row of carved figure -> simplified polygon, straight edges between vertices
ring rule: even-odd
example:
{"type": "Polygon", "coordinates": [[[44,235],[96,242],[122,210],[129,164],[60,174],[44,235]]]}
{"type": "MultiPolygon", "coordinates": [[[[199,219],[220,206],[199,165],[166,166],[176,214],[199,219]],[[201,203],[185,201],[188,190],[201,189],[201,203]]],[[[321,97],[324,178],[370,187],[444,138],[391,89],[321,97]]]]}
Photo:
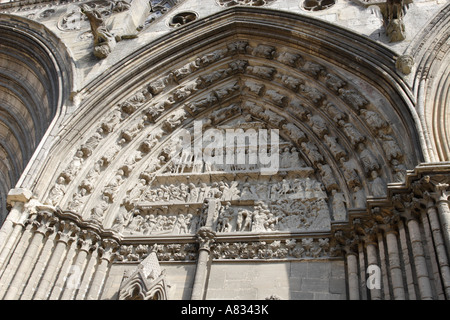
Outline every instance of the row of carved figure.
{"type": "MultiPolygon", "coordinates": [[[[206,161],[202,159],[197,159],[195,155],[189,155],[185,157],[183,156],[182,151],[179,160],[174,161],[167,166],[164,173],[178,174],[179,173],[190,173],[194,174],[214,172],[227,172],[244,171],[259,170],[266,165],[262,164],[258,159],[258,145],[254,148],[239,147],[232,151],[226,150],[226,148],[220,149],[215,147],[214,152],[223,151],[218,155],[213,154],[210,161],[206,161]],[[228,160],[231,164],[226,163],[229,156],[232,160],[228,160]],[[214,159],[217,156],[219,160],[214,159]]],[[[299,151],[296,147],[284,147],[280,152],[278,162],[279,169],[292,169],[304,167],[306,166],[305,162],[301,159],[299,151]]],[[[270,154],[270,150],[266,153],[270,154]]]]}
{"type": "MultiPolygon", "coordinates": [[[[228,202],[221,207],[213,218],[213,230],[220,232],[263,232],[297,230],[328,230],[330,226],[330,213],[326,200],[322,199],[291,200],[285,199],[270,206],[262,201],[256,202],[253,208],[249,207],[233,206],[228,202]]],[[[133,215],[133,212],[119,213],[114,223],[113,229],[127,234],[142,235],[173,234],[192,234],[205,224],[206,215],[198,214],[189,213],[169,214],[158,213],[145,215],[133,215]]]]}
{"type": "Polygon", "coordinates": [[[239,181],[233,181],[231,185],[223,181],[215,182],[209,185],[206,183],[201,183],[198,187],[193,183],[176,185],[172,184],[168,185],[164,185],[146,190],[141,198],[131,198],[135,195],[139,195],[145,187],[144,181],[130,192],[130,202],[137,202],[135,201],[158,203],[158,202],[169,203],[203,203],[204,200],[210,198],[216,198],[224,201],[268,199],[276,200],[285,198],[290,199],[303,199],[326,198],[322,184],[315,179],[307,178],[297,178],[290,180],[284,179],[270,183],[254,183],[246,182],[239,184],[239,181]],[[134,190],[137,188],[143,188],[140,190],[134,190]]]}

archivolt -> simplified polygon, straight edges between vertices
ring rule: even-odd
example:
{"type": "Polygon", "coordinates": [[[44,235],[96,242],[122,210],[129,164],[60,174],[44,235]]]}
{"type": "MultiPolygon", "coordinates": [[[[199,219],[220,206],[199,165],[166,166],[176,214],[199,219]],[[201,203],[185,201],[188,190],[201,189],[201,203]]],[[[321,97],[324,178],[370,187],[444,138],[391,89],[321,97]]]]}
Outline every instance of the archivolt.
{"type": "Polygon", "coordinates": [[[416,36],[417,41],[411,44],[408,54],[414,57],[416,63],[417,71],[415,76],[414,89],[417,93],[417,108],[418,112],[421,117],[421,122],[428,139],[426,149],[426,157],[428,162],[450,161],[450,147],[449,116],[450,69],[450,54],[449,45],[450,23],[450,5],[448,3],[420,34],[416,36]]]}
{"type": "Polygon", "coordinates": [[[8,192],[18,181],[41,140],[46,133],[54,118],[60,111],[65,100],[68,96],[71,85],[71,64],[64,50],[59,49],[58,40],[49,31],[33,22],[19,17],[13,17],[6,15],[0,15],[0,156],[1,161],[0,183],[2,187],[0,191],[2,200],[0,209],[1,221],[5,215],[6,205],[4,201],[8,192]]]}
{"type": "Polygon", "coordinates": [[[67,136],[65,144],[58,147],[59,152],[74,156],[61,163],[52,184],[42,196],[50,204],[77,212],[85,219],[96,219],[106,227],[110,227],[120,206],[124,205],[138,181],[144,180],[139,197],[157,170],[163,170],[171,150],[170,136],[179,128],[190,128],[194,119],[207,119],[211,127],[238,115],[262,121],[270,127],[280,129],[281,135],[296,145],[306,163],[313,168],[329,194],[336,190],[344,192],[350,208],[362,207],[352,199],[360,187],[367,196],[386,197],[386,183],[401,182],[406,169],[411,169],[420,161],[421,155],[412,118],[409,114],[408,94],[402,91],[400,81],[386,69],[393,65],[393,58],[365,38],[355,43],[356,36],[310,19],[268,10],[249,8],[233,8],[208,19],[197,22],[179,31],[166,43],[162,40],[154,51],[142,51],[122,63],[110,73],[111,77],[89,89],[90,95],[86,98],[85,111],[96,114],[90,122],[83,113],[72,126],[83,133],[81,143],[75,136],[67,136]],[[373,191],[372,185],[381,181],[384,191],[373,191]],[[195,44],[185,52],[180,49],[188,41],[195,44]],[[150,58],[153,64],[149,71],[144,68],[150,58]],[[111,93],[108,84],[118,82],[111,93]],[[353,50],[346,47],[350,42],[354,46],[353,50]],[[122,77],[127,81],[116,81],[122,77]]]}

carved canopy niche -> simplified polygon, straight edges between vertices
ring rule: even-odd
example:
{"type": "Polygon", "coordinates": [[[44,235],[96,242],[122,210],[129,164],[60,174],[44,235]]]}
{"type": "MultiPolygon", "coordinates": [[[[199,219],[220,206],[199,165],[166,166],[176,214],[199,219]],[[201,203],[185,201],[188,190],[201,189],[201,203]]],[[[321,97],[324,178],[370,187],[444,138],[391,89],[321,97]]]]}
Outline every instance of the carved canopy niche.
{"type": "Polygon", "coordinates": [[[46,202],[112,229],[126,238],[193,235],[202,225],[206,198],[220,199],[214,227],[219,234],[236,233],[329,233],[333,223],[346,223],[350,211],[365,212],[367,199],[386,199],[387,183],[402,183],[407,169],[413,169],[422,158],[414,123],[409,110],[411,103],[394,71],[394,60],[390,52],[350,33],[311,19],[259,8],[233,8],[216,15],[181,28],[156,51],[151,45],[115,67],[109,74],[89,88],[81,110],[95,116],[76,118],[71,125],[82,133],[82,140],[69,133],[55,149],[70,156],[62,160],[42,197],[46,202]],[[181,164],[173,161],[176,145],[173,138],[183,130],[195,136],[195,120],[203,122],[203,129],[227,130],[278,129],[280,137],[279,152],[280,167],[276,174],[262,175],[258,165],[230,166],[209,166],[205,163],[195,164],[195,157],[186,158],[181,164]]]}
{"type": "Polygon", "coordinates": [[[151,252],[138,266],[127,275],[124,276],[119,292],[119,300],[167,300],[167,287],[164,270],[162,271],[156,256],[156,252],[151,252]]]}

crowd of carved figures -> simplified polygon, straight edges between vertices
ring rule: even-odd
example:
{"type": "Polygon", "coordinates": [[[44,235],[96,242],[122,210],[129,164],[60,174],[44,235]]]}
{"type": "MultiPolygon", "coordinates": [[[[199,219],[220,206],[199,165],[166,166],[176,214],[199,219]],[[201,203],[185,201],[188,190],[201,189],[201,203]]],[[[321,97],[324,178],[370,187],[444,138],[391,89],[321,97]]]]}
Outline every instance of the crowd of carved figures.
{"type": "MultiPolygon", "coordinates": [[[[220,157],[219,161],[206,161],[203,159],[199,159],[194,155],[188,154],[185,158],[182,153],[178,161],[173,161],[166,166],[165,173],[172,173],[176,174],[181,173],[191,173],[195,174],[204,173],[208,173],[218,171],[230,172],[243,171],[259,171],[263,167],[269,167],[269,165],[260,163],[258,160],[258,145],[254,148],[238,147],[232,151],[224,149],[219,155],[212,154],[212,160],[216,156],[220,157]],[[230,156],[233,160],[231,164],[226,164],[226,158],[230,156]],[[237,159],[242,159],[245,161],[240,161],[237,159]]],[[[297,148],[292,146],[290,147],[283,147],[279,153],[279,169],[293,169],[307,166],[304,161],[303,161],[297,148]]],[[[267,154],[271,154],[270,148],[267,149],[267,154]]],[[[218,151],[220,149],[215,147],[214,151],[218,151]]]]}
{"type": "MultiPolygon", "coordinates": [[[[202,250],[208,249],[208,259],[223,260],[262,260],[274,262],[301,259],[345,259],[348,299],[446,299],[450,293],[450,270],[447,257],[450,241],[448,233],[450,211],[448,202],[450,179],[447,172],[436,172],[436,165],[418,166],[417,171],[408,173],[408,183],[390,189],[391,197],[370,207],[365,216],[355,215],[349,224],[336,225],[329,236],[293,235],[289,233],[273,238],[220,237],[220,232],[197,232],[196,237],[186,237],[186,242],[169,243],[166,239],[159,244],[154,238],[141,241],[121,237],[102,228],[100,224],[85,221],[74,213],[57,210],[34,199],[14,208],[23,207],[23,221],[14,225],[9,233],[17,232],[21,235],[18,246],[10,253],[23,259],[20,264],[8,263],[6,259],[1,260],[3,271],[1,289],[5,300],[19,297],[23,299],[60,299],[87,298],[93,300],[100,298],[101,289],[107,278],[112,265],[119,262],[126,267],[136,264],[155,252],[159,261],[199,261],[202,250]],[[374,265],[381,266],[381,289],[366,290],[366,281],[371,278],[366,268],[374,265]],[[84,275],[79,281],[81,290],[77,293],[74,286],[65,285],[71,274],[71,266],[76,266],[84,275]],[[72,257],[63,263],[57,264],[65,258],[72,257]]],[[[208,203],[208,218],[213,212],[209,208],[227,210],[229,204],[215,200],[208,203]]],[[[270,206],[258,201],[252,210],[258,214],[271,212],[270,206]]],[[[216,227],[220,230],[227,225],[226,219],[216,219],[216,227]]],[[[227,217],[223,210],[218,210],[218,217],[227,217]]],[[[265,227],[270,228],[271,220],[265,220],[265,227]]],[[[200,207],[201,220],[206,207],[200,207]]]]}
{"type": "MultiPolygon", "coordinates": [[[[137,177],[134,171],[138,165],[140,178],[135,178],[139,186],[147,185],[159,172],[179,173],[180,169],[173,165],[171,160],[175,147],[174,143],[166,142],[158,149],[159,144],[187,119],[243,90],[247,90],[258,98],[238,103],[231,103],[206,115],[204,127],[215,126],[239,114],[247,121],[263,121],[269,125],[280,129],[280,135],[293,142],[295,146],[280,149],[281,167],[302,166],[306,165],[315,168],[320,176],[324,187],[329,196],[334,192],[336,207],[341,207],[344,201],[348,207],[364,207],[367,194],[382,198],[386,193],[386,181],[398,182],[403,181],[406,170],[404,153],[399,146],[388,123],[356,89],[318,63],[306,59],[299,54],[285,51],[263,44],[252,46],[249,42],[241,40],[229,43],[225,48],[215,50],[160,78],[152,81],[146,86],[112,109],[95,130],[77,150],[65,169],[60,173],[48,195],[48,204],[61,206],[75,212],[88,212],[98,220],[102,220],[113,202],[131,202],[141,192],[134,182],[127,192],[120,190],[131,176],[137,177]],[[251,64],[250,60],[234,59],[213,72],[196,76],[196,72],[210,65],[238,54],[242,57],[247,55],[263,59],[270,59],[303,73],[305,77],[299,78],[286,74],[286,69],[251,64]],[[248,78],[240,89],[236,81],[222,82],[232,74],[241,74],[277,82],[287,90],[301,96],[302,100],[285,93],[278,87],[271,87],[253,78],[248,78]],[[375,155],[374,146],[367,138],[367,132],[361,132],[361,127],[351,120],[357,117],[379,141],[390,167],[382,166],[382,159],[375,155]],[[86,208],[87,203],[101,177],[108,171],[114,162],[116,170],[111,179],[103,184],[101,193],[96,195],[96,207],[86,208]],[[278,114],[274,108],[256,103],[261,98],[283,108],[295,119],[299,119],[306,129],[278,114]],[[221,80],[222,86],[214,89],[204,98],[183,104],[193,93],[201,89],[206,89],[221,80]],[[342,191],[337,177],[339,173],[344,176],[350,197],[342,200],[342,191]],[[348,106],[350,111],[345,112],[327,97],[331,92],[348,106]],[[308,83],[308,76],[313,78],[327,88],[328,93],[308,83]],[[99,143],[108,139],[117,139],[115,143],[99,143]],[[177,86],[161,99],[162,92],[177,86]],[[129,150],[128,145],[136,145],[137,149],[129,150]],[[117,159],[124,159],[118,168],[117,159]],[[107,144],[107,149],[97,150],[107,144]],[[121,200],[124,193],[128,200],[121,200]],[[123,151],[127,156],[118,156],[123,151]],[[330,161],[328,151],[334,160],[330,161]],[[170,111],[177,106],[182,107],[170,111]],[[80,173],[84,176],[80,181],[80,173]]],[[[168,197],[160,189],[148,197],[168,197]]],[[[186,197],[184,189],[177,197],[183,201],[194,201],[186,197]]]]}
{"type": "Polygon", "coordinates": [[[297,178],[290,180],[285,179],[263,184],[233,181],[231,184],[223,181],[208,183],[203,182],[198,185],[191,182],[187,184],[185,183],[165,185],[161,185],[157,187],[146,187],[144,179],[134,188],[130,194],[130,199],[132,194],[142,194],[141,198],[136,198],[129,202],[138,202],[136,201],[144,202],[168,204],[193,203],[203,203],[204,199],[215,198],[224,201],[269,199],[273,201],[283,199],[303,199],[326,198],[326,194],[321,183],[314,179],[308,178],[297,178]],[[133,192],[137,188],[141,188],[139,191],[133,192]]]}
{"type": "MultiPolygon", "coordinates": [[[[260,201],[258,197],[251,199],[242,195],[228,201],[224,200],[220,191],[214,183],[210,189],[205,185],[205,194],[209,194],[209,198],[220,199],[222,204],[214,217],[213,229],[217,232],[252,232],[329,230],[330,226],[330,212],[325,195],[320,184],[309,179],[296,179],[292,182],[284,180],[271,186],[277,190],[270,194],[269,199],[263,195],[260,199],[268,199],[264,201],[260,201]],[[231,200],[253,200],[254,206],[235,204],[231,205],[231,200]],[[309,189],[293,189],[303,185],[309,189]]],[[[163,206],[156,205],[146,202],[142,203],[143,208],[132,211],[124,211],[117,216],[114,222],[113,229],[124,234],[145,235],[170,234],[192,234],[198,231],[204,222],[204,216],[201,209],[182,209],[176,208],[176,204],[187,203],[180,200],[170,202],[163,206]],[[142,214],[144,207],[150,205],[151,209],[148,214],[142,214]]],[[[339,199],[338,195],[334,194],[333,208],[335,217],[344,221],[346,214],[345,199],[339,199]]],[[[254,186],[244,182],[243,190],[254,186]]],[[[186,198],[191,195],[186,191],[186,198]]]]}

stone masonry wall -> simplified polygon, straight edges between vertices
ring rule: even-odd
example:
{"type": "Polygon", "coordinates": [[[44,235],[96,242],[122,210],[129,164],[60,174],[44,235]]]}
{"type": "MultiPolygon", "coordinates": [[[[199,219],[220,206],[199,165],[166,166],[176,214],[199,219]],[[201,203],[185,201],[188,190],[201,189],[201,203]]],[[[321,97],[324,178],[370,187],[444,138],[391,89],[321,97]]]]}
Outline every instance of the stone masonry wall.
{"type": "MultiPolygon", "coordinates": [[[[263,300],[271,296],[280,298],[282,300],[313,300],[346,299],[345,265],[343,261],[336,260],[332,261],[303,261],[254,263],[248,262],[212,262],[205,300],[263,300]]],[[[167,263],[161,262],[161,268],[165,270],[169,286],[168,291],[169,300],[190,300],[196,265],[192,263],[167,263]]],[[[106,283],[102,299],[116,299],[122,279],[125,270],[136,268],[136,265],[113,265],[106,283]]]]}
{"type": "Polygon", "coordinates": [[[295,261],[295,262],[247,263],[214,262],[211,267],[206,299],[211,300],[217,299],[260,300],[275,296],[283,300],[320,299],[346,299],[344,261],[295,261]]]}

